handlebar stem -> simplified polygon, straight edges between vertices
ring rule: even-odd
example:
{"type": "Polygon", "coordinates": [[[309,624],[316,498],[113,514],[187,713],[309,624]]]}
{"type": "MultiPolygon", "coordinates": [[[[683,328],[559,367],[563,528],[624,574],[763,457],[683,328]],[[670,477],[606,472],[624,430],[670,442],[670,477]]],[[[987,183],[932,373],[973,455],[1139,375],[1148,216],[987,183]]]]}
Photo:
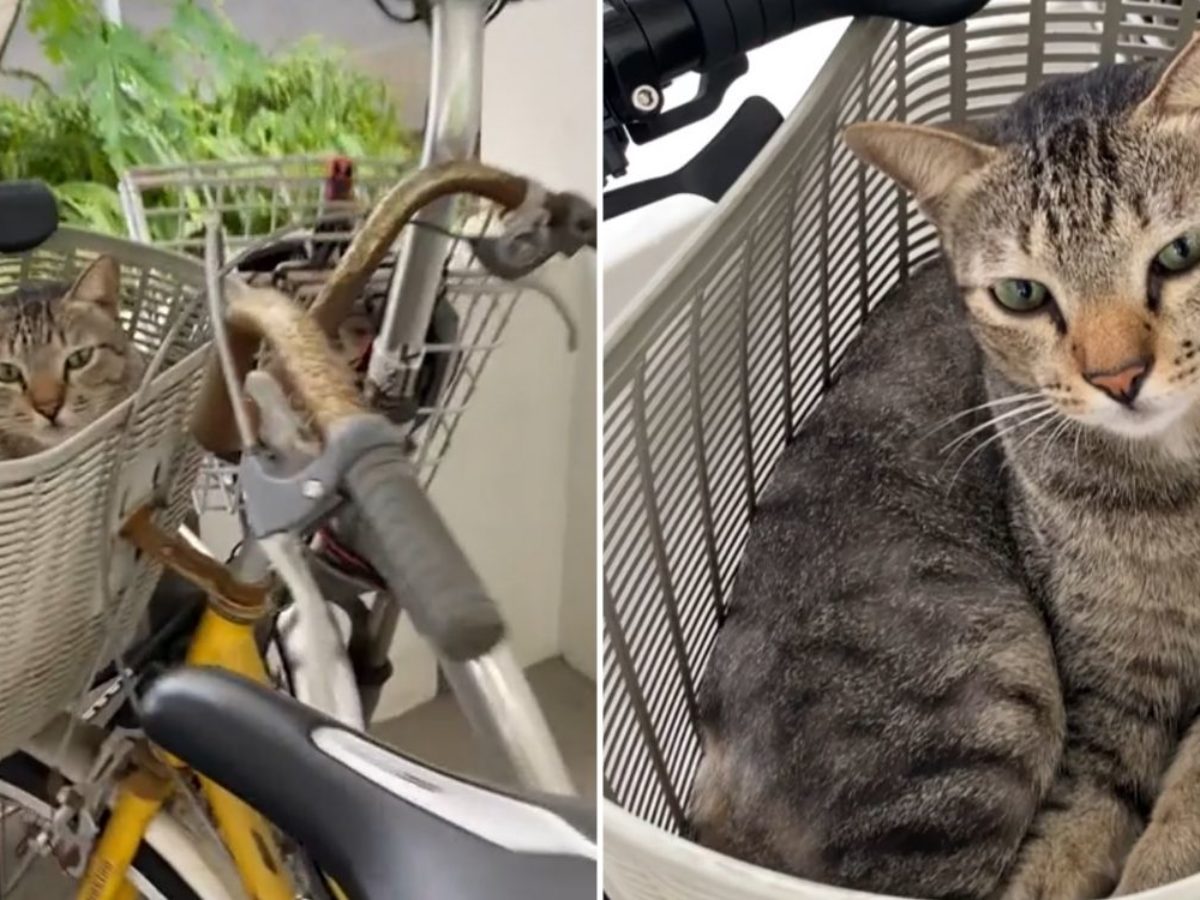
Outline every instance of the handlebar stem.
{"type": "MultiPolygon", "coordinates": [[[[431,11],[432,60],[430,89],[421,167],[475,157],[481,122],[484,33],[487,4],[482,0],[434,0],[431,11]]],[[[411,392],[420,363],[445,263],[454,239],[431,229],[408,228],[401,236],[395,276],[389,287],[387,305],[380,331],[373,345],[367,376],[368,388],[388,398],[411,392]]],[[[430,204],[420,218],[441,230],[451,228],[454,202],[449,198],[430,204]]]]}

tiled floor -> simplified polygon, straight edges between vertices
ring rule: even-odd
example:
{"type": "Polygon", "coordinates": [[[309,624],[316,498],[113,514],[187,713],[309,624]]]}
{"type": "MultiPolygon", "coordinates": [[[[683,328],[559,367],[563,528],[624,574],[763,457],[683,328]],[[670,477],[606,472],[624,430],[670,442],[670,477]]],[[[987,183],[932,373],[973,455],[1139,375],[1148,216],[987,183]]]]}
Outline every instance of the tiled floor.
{"type": "MultiPolygon", "coordinates": [[[[536,665],[528,671],[531,684],[564,755],[576,787],[583,796],[594,796],[596,781],[596,685],[558,658],[536,665]]],[[[503,782],[507,780],[505,768],[483,755],[473,740],[467,723],[451,695],[444,694],[402,716],[376,724],[372,729],[375,736],[407,753],[449,770],[490,781],[503,782]]]]}

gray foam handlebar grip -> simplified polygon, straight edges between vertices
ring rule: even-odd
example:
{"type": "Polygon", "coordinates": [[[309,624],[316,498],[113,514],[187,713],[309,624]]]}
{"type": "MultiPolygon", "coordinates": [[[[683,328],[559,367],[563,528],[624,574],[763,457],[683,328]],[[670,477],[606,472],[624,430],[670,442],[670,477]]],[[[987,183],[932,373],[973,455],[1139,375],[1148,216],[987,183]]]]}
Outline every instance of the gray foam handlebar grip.
{"type": "Polygon", "coordinates": [[[446,658],[458,662],[470,661],[490,651],[505,635],[501,614],[421,486],[413,476],[411,465],[398,447],[382,447],[366,452],[349,471],[344,482],[361,520],[354,546],[387,582],[397,602],[411,614],[415,628],[446,658]]]}

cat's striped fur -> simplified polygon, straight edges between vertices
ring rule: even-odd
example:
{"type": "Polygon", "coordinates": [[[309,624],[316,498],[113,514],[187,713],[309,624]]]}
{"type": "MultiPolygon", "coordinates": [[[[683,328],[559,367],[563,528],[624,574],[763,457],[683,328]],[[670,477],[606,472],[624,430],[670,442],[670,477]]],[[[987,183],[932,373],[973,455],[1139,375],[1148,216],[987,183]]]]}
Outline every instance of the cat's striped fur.
{"type": "Polygon", "coordinates": [[[57,445],[115,407],[135,391],[144,370],[144,361],[119,320],[119,265],[110,257],[99,257],[72,283],[27,284],[0,298],[0,458],[20,458],[57,445]]]}
{"type": "Polygon", "coordinates": [[[730,613],[701,688],[706,755],[693,792],[694,820],[700,840],[751,860],[824,881],[905,896],[967,900],[1085,900],[1147,888],[1200,870],[1200,469],[1200,268],[1168,276],[1152,265],[1161,247],[1200,228],[1200,45],[1193,43],[1168,70],[1123,65],[1064,80],[1032,93],[979,135],[900,125],[855,126],[847,135],[853,149],[910,189],[939,228],[952,284],[931,270],[901,289],[877,317],[826,404],[782,461],[756,521],[730,613]],[[1001,438],[1003,453],[980,452],[965,465],[955,483],[920,437],[948,415],[986,401],[1014,416],[982,432],[1001,438]],[[1034,314],[1015,314],[999,305],[991,288],[1006,277],[1047,283],[1054,302],[1034,314]],[[1093,381],[1135,358],[1147,370],[1135,401],[1121,403],[1093,381]]]}

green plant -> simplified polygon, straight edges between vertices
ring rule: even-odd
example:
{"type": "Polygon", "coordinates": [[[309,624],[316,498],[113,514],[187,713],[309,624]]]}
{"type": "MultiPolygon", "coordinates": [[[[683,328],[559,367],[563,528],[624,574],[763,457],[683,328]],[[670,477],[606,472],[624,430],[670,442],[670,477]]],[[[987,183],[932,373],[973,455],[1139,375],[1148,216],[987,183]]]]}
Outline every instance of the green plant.
{"type": "MultiPolygon", "coordinates": [[[[29,26],[57,71],[55,88],[37,78],[28,100],[0,97],[0,178],[42,178],[55,189],[66,221],[113,233],[124,232],[116,186],[119,172],[130,166],[204,160],[232,160],[332,153],[411,160],[414,146],[411,135],[399,125],[395,105],[383,84],[352,69],[340,52],[308,41],[273,59],[238,34],[222,13],[209,11],[192,0],[175,0],[170,26],[149,34],[105,21],[93,0],[28,0],[29,26]]],[[[199,197],[185,199],[199,210],[199,197]]],[[[175,201],[164,195],[158,202],[175,201]]]]}

